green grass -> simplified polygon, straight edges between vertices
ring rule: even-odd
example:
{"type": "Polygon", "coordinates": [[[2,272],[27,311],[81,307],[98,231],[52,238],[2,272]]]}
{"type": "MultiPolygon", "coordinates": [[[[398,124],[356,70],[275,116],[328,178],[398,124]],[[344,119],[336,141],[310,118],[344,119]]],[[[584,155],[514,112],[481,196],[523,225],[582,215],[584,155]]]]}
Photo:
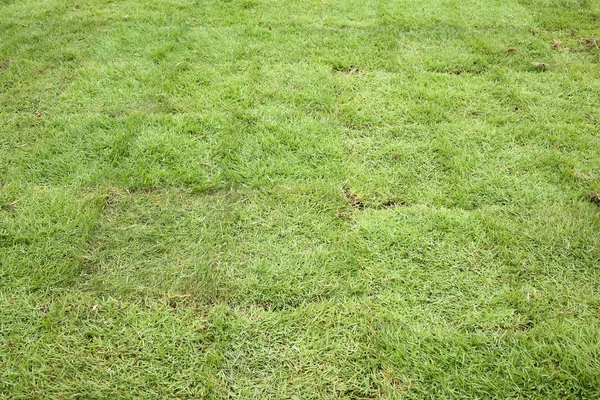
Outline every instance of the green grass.
{"type": "Polygon", "coordinates": [[[257,398],[296,399],[548,398],[595,399],[600,397],[600,118],[600,2],[585,0],[439,0],[357,1],[325,0],[133,1],[0,0],[0,398],[257,398]]]}

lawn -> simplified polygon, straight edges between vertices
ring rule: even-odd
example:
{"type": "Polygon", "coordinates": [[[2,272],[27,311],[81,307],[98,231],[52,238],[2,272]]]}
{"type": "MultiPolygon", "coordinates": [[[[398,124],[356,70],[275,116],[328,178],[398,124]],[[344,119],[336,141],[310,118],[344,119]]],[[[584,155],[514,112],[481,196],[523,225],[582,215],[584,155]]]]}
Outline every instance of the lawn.
{"type": "Polygon", "coordinates": [[[0,0],[0,397],[12,399],[220,399],[362,399],[487,398],[600,399],[600,2],[592,0],[79,0],[0,0]]]}

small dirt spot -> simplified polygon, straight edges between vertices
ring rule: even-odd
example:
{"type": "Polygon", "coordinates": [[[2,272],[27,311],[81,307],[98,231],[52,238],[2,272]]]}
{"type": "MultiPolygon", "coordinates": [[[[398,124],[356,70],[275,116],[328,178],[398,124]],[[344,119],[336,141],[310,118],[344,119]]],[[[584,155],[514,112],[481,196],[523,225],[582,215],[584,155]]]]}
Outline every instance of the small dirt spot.
{"type": "Polygon", "coordinates": [[[555,40],[552,45],[552,48],[555,50],[559,49],[560,46],[562,42],[559,40],[555,40]]]}
{"type": "Polygon", "coordinates": [[[353,193],[347,188],[344,189],[344,194],[346,198],[352,207],[354,207],[362,211],[365,207],[364,202],[362,201],[353,193]]]}
{"type": "Polygon", "coordinates": [[[166,302],[168,306],[174,309],[178,308],[180,306],[187,306],[191,300],[194,300],[191,295],[187,294],[183,294],[185,295],[174,295],[167,297],[166,302]]]}
{"type": "Polygon", "coordinates": [[[533,323],[530,321],[527,322],[522,324],[519,324],[515,326],[515,330],[522,331],[527,331],[533,328],[533,323]]]}
{"type": "Polygon", "coordinates": [[[589,194],[588,197],[591,202],[597,206],[600,206],[600,196],[598,193],[594,192],[593,192],[589,194]]]}
{"type": "Polygon", "coordinates": [[[590,38],[584,38],[580,39],[580,43],[584,46],[589,49],[596,47],[596,48],[599,47],[599,42],[597,38],[592,37],[590,38]]]}
{"type": "Polygon", "coordinates": [[[465,74],[474,75],[478,75],[482,73],[482,71],[477,69],[465,68],[461,69],[445,69],[441,71],[437,71],[439,72],[448,73],[446,74],[461,75],[465,74]]]}
{"type": "Polygon", "coordinates": [[[357,74],[360,72],[359,68],[353,65],[347,66],[338,65],[334,65],[333,67],[333,71],[348,74],[350,75],[357,74]]]}
{"type": "Polygon", "coordinates": [[[391,157],[394,159],[399,159],[403,157],[403,154],[399,153],[395,154],[391,157]]]}
{"type": "Polygon", "coordinates": [[[387,209],[398,206],[405,206],[406,204],[406,202],[402,201],[389,200],[380,204],[378,208],[381,209],[387,209]]]}
{"type": "Polygon", "coordinates": [[[513,53],[517,52],[517,49],[515,48],[511,48],[513,47],[509,48],[505,51],[508,53],[513,53]]]}
{"type": "Polygon", "coordinates": [[[15,211],[16,209],[16,205],[13,203],[8,203],[10,204],[5,204],[0,207],[8,211],[15,211]]]}
{"type": "Polygon", "coordinates": [[[12,60],[8,59],[1,61],[0,62],[0,70],[3,70],[8,68],[12,64],[12,60]]]}
{"type": "MultiPolygon", "coordinates": [[[[376,210],[380,210],[387,209],[399,206],[406,206],[407,204],[405,201],[401,200],[390,199],[378,204],[365,204],[363,200],[349,189],[348,187],[343,188],[344,195],[350,205],[354,208],[359,210],[363,210],[367,208],[376,210]]],[[[337,211],[338,216],[346,217],[348,215],[344,212],[337,211]]]]}
{"type": "Polygon", "coordinates": [[[548,64],[541,62],[532,62],[531,64],[533,68],[540,70],[546,70],[548,65],[548,64]]]}

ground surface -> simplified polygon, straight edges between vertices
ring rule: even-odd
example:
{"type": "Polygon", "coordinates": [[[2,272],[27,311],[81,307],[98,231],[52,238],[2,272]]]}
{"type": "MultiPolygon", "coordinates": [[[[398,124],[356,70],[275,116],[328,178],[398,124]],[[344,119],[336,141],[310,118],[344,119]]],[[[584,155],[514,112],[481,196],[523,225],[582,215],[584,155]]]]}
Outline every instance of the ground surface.
{"type": "Polygon", "coordinates": [[[600,167],[600,2],[584,0],[409,0],[402,1],[174,0],[128,1],[0,0],[0,396],[11,398],[513,398],[600,398],[600,209],[600,167]]]}

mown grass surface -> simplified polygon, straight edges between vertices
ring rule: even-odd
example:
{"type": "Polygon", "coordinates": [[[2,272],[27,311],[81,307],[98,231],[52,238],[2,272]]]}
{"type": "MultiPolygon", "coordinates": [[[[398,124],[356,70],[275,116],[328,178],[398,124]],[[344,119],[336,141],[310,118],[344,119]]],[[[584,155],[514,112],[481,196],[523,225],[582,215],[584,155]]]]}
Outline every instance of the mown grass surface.
{"type": "Polygon", "coordinates": [[[0,5],[0,397],[15,398],[600,398],[600,66],[600,3],[585,0],[269,1],[25,1],[1,0],[0,5]]]}

